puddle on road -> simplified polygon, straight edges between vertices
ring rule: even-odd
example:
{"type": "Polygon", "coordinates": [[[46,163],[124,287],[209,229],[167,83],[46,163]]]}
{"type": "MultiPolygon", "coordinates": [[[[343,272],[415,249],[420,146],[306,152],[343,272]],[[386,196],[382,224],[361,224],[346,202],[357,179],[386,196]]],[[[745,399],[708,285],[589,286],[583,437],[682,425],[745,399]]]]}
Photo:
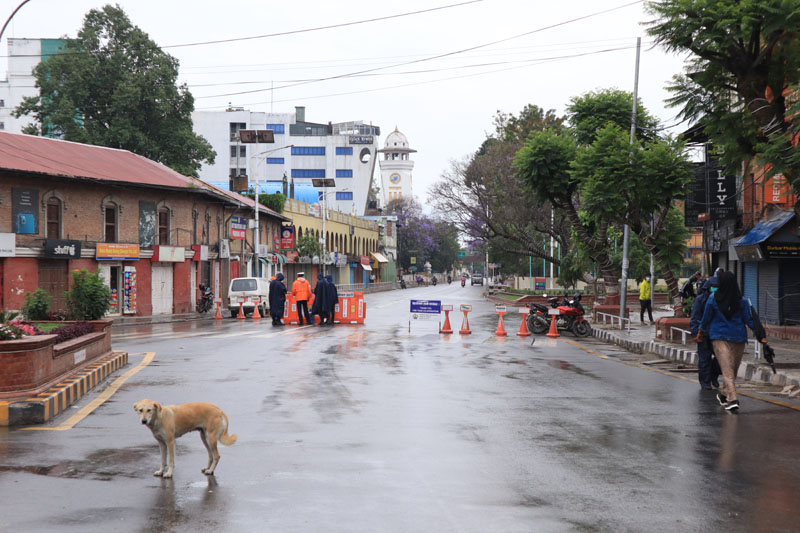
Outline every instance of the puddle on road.
{"type": "Polygon", "coordinates": [[[141,465],[153,456],[152,447],[138,447],[125,449],[105,449],[96,451],[89,455],[83,460],[65,461],[52,465],[0,465],[0,473],[11,472],[21,472],[44,476],[77,479],[90,479],[102,481],[110,481],[114,478],[119,476],[131,478],[139,477],[137,472],[114,469],[124,465],[132,464],[141,465]]]}
{"type": "Polygon", "coordinates": [[[601,379],[593,373],[586,371],[568,362],[561,360],[548,360],[548,366],[559,369],[571,371],[581,375],[587,376],[596,379],[601,379]]]}

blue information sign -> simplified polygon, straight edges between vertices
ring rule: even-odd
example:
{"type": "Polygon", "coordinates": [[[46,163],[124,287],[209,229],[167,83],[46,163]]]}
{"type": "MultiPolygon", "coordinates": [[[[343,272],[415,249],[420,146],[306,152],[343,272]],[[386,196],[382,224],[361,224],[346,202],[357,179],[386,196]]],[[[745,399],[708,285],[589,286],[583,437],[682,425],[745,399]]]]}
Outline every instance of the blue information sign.
{"type": "Polygon", "coordinates": [[[441,314],[441,301],[435,300],[410,300],[410,313],[427,314],[441,314]]]}

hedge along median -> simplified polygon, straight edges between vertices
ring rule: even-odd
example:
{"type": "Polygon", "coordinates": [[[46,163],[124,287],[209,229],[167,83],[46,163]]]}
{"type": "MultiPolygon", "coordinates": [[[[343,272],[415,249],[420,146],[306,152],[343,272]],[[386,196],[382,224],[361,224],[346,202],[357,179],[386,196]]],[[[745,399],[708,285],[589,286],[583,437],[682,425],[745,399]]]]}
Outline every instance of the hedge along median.
{"type": "MultiPolygon", "coordinates": [[[[112,354],[111,345],[111,320],[87,321],[93,327],[91,332],[56,344],[57,335],[46,335],[30,336],[14,340],[0,341],[0,399],[6,406],[8,413],[4,420],[0,416],[0,425],[7,425],[15,422],[11,412],[18,402],[33,400],[53,390],[54,385],[62,383],[103,359],[112,359],[121,354],[112,354]]],[[[32,419],[15,420],[19,424],[43,422],[54,414],[52,408],[43,421],[38,415],[32,419]]],[[[78,395],[70,395],[69,404],[78,400],[78,395]]],[[[91,386],[97,385],[98,380],[92,379],[91,386]]],[[[60,407],[65,409],[66,399],[60,407]]],[[[55,409],[56,413],[62,409],[55,409]]],[[[84,387],[83,392],[89,389],[84,387]]]]}

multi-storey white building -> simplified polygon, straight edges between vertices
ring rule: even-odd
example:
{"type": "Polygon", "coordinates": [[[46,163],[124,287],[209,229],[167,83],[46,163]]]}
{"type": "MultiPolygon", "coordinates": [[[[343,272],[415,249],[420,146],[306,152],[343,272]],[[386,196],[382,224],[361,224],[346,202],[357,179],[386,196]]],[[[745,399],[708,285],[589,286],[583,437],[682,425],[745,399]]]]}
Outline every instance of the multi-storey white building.
{"type": "Polygon", "coordinates": [[[396,129],[388,135],[383,149],[377,151],[383,155],[379,160],[381,172],[383,205],[387,205],[390,201],[403,198],[413,198],[413,192],[412,171],[415,163],[410,159],[410,154],[417,151],[410,148],[406,136],[396,129]]]}
{"type": "MultiPolygon", "coordinates": [[[[305,107],[296,107],[294,113],[275,113],[253,112],[239,108],[230,108],[225,111],[197,111],[193,113],[194,131],[206,139],[218,154],[214,165],[203,165],[198,176],[205,181],[227,188],[229,179],[244,174],[252,181],[259,180],[261,192],[275,192],[284,188],[284,178],[288,189],[308,191],[314,178],[333,178],[336,186],[327,190],[326,199],[329,209],[364,216],[368,201],[378,148],[379,127],[365,124],[359,121],[333,124],[312,123],[305,120],[305,107]],[[274,144],[241,144],[238,133],[242,129],[254,130],[267,129],[274,131],[274,144]]],[[[298,200],[310,201],[297,193],[298,200]]]]}
{"type": "Polygon", "coordinates": [[[8,68],[5,80],[0,80],[0,130],[15,133],[21,133],[23,128],[33,122],[33,118],[29,115],[16,118],[12,115],[13,110],[21,103],[24,97],[38,96],[39,92],[35,85],[33,70],[40,62],[57,53],[64,42],[59,39],[32,39],[8,38],[8,68]]]}

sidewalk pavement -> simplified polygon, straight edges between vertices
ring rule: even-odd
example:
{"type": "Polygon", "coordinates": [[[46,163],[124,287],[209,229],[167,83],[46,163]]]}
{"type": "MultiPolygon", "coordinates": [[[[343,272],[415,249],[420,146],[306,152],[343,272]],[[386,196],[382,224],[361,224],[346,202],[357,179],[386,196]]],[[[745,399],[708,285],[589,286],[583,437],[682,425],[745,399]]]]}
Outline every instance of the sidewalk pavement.
{"type": "MultiPolygon", "coordinates": [[[[112,327],[139,325],[157,324],[161,323],[180,322],[192,320],[213,320],[216,310],[202,314],[197,312],[176,314],[170,314],[143,316],[131,316],[113,317],[113,322],[112,327]]],[[[222,315],[225,319],[230,318],[230,314],[226,309],[222,309],[222,315]]]]}
{"type": "MultiPolygon", "coordinates": [[[[687,335],[686,344],[681,344],[681,338],[676,334],[674,342],[656,339],[655,325],[639,323],[638,315],[631,313],[632,321],[630,331],[601,323],[592,324],[593,336],[608,343],[615,344],[635,353],[653,353],[668,359],[695,365],[697,364],[696,344],[687,335]]],[[[755,342],[750,331],[749,338],[738,377],[744,379],[780,386],[793,385],[800,385],[800,343],[796,340],[784,340],[773,337],[768,339],[775,352],[775,363],[777,374],[773,374],[767,362],[763,359],[756,359],[754,353],[755,342]]],[[[655,309],[653,314],[655,319],[672,315],[672,311],[655,309]]]]}

